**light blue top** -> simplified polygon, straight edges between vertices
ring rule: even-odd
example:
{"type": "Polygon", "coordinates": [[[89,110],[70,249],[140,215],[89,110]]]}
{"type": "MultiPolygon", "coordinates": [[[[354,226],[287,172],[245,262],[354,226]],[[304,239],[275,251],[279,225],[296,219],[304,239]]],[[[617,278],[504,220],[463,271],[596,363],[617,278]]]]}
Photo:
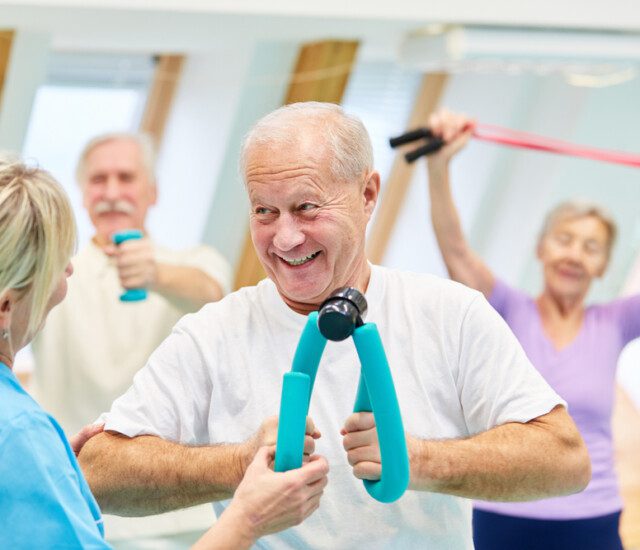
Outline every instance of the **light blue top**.
{"type": "Polygon", "coordinates": [[[100,510],[83,476],[66,436],[56,421],[49,415],[23,390],[10,368],[0,362],[0,548],[14,550],[24,548],[88,549],[109,548],[105,540],[100,510]]]}

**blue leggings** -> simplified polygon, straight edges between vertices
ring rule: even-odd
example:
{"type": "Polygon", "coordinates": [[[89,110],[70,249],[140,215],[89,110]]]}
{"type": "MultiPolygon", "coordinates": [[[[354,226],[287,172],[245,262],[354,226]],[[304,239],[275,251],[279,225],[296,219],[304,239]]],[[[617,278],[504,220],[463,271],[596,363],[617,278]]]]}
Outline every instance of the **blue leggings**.
{"type": "Polygon", "coordinates": [[[474,509],[473,514],[473,536],[476,550],[608,550],[623,550],[619,532],[620,512],[592,518],[573,520],[540,520],[503,515],[474,509]]]}

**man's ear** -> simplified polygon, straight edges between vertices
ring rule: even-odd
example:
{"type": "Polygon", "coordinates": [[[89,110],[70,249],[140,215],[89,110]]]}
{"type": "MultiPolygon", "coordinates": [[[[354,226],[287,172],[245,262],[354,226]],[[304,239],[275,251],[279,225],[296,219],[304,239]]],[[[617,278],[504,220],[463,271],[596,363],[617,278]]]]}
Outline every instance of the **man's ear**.
{"type": "Polygon", "coordinates": [[[363,190],[363,195],[365,212],[369,220],[370,219],[377,203],[380,189],[380,176],[377,171],[373,171],[367,175],[363,190]]]}

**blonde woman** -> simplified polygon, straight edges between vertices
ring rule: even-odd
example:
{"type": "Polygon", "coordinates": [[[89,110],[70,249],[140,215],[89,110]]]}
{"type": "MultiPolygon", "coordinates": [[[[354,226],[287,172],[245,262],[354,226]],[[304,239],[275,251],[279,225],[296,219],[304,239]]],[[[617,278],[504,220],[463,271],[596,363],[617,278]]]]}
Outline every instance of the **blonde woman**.
{"type": "Polygon", "coordinates": [[[430,128],[448,144],[428,160],[429,187],[431,200],[431,217],[438,244],[451,278],[482,292],[511,328],[534,365],[556,392],[568,402],[568,408],[586,443],[592,463],[592,480],[582,493],[525,503],[475,502],[473,519],[474,541],[477,550],[508,548],[523,550],[549,550],[571,548],[586,550],[622,550],[618,528],[622,503],[615,474],[611,427],[616,368],[620,352],[629,341],[640,336],[640,295],[602,304],[586,305],[585,300],[593,281],[603,275],[607,267],[616,233],[615,223],[599,205],[577,201],[566,201],[550,211],[543,224],[536,250],[543,272],[543,288],[535,298],[501,281],[470,247],[463,232],[450,189],[448,166],[451,159],[469,140],[475,123],[465,116],[442,110],[431,117],[430,128]]]}
{"type": "MultiPolygon", "coordinates": [[[[88,437],[99,431],[100,427],[86,429],[70,443],[56,421],[49,415],[24,391],[12,370],[15,353],[31,341],[43,324],[49,311],[65,298],[68,277],[74,272],[69,261],[75,245],[75,226],[70,206],[63,190],[47,172],[29,167],[0,154],[0,496],[0,548],[106,548],[100,510],[74,457],[88,437]]],[[[249,548],[259,536],[286,528],[302,521],[316,509],[327,479],[328,466],[324,458],[314,457],[300,469],[278,475],[269,468],[274,449],[264,447],[258,452],[236,492],[233,503],[214,526],[195,545],[199,548],[249,548]]]]}

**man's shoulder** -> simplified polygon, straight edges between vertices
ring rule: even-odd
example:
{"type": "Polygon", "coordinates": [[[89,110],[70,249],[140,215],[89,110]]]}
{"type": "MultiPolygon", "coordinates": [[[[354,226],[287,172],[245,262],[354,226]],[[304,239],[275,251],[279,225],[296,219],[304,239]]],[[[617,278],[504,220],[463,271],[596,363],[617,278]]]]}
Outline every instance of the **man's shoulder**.
{"type": "Polygon", "coordinates": [[[435,300],[457,300],[468,302],[475,299],[481,293],[458,282],[436,275],[428,273],[422,273],[379,266],[373,266],[385,283],[386,292],[399,292],[413,296],[416,300],[425,299],[430,301],[435,300]]]}
{"type": "Polygon", "coordinates": [[[397,325],[407,323],[414,327],[423,327],[422,323],[428,323],[443,327],[443,331],[461,324],[475,302],[484,299],[479,292],[447,279],[431,274],[413,272],[389,268],[373,267],[372,280],[373,291],[366,294],[370,302],[371,319],[380,322],[392,322],[397,325]]]}
{"type": "Polygon", "coordinates": [[[75,270],[80,265],[90,264],[99,261],[105,261],[105,256],[100,247],[91,241],[89,241],[79,248],[75,255],[74,255],[71,260],[75,270]]]}

